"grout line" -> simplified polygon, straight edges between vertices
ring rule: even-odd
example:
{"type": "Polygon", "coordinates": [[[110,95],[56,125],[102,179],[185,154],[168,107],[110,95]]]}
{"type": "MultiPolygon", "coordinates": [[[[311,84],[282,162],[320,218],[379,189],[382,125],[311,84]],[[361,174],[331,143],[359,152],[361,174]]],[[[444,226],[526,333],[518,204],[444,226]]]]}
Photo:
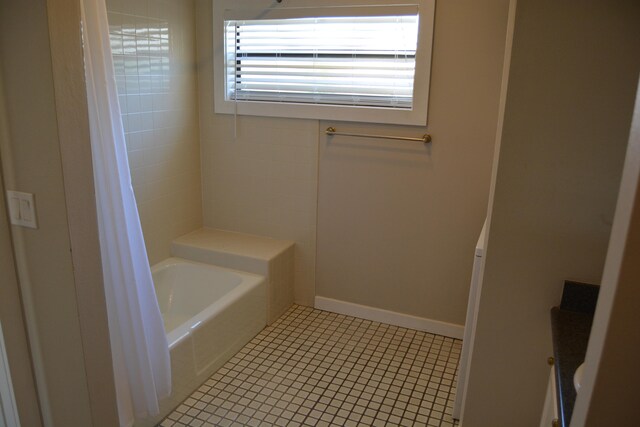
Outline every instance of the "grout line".
{"type": "Polygon", "coordinates": [[[173,426],[280,425],[405,425],[458,425],[451,417],[453,393],[460,350],[459,340],[339,314],[294,305],[279,319],[260,333],[183,402],[160,424],[173,426]]]}

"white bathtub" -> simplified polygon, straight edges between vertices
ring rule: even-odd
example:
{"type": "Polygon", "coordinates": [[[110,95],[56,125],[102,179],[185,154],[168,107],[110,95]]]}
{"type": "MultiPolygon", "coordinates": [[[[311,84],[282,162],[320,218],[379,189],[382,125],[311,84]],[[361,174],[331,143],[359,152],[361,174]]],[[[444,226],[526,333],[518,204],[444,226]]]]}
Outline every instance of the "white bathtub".
{"type": "Polygon", "coordinates": [[[149,426],[154,425],[190,394],[266,326],[267,312],[266,295],[266,279],[261,276],[178,258],[170,258],[156,265],[151,269],[171,355],[172,379],[172,395],[161,403],[161,414],[157,417],[137,422],[135,426],[149,426]]]}
{"type": "Polygon", "coordinates": [[[194,262],[178,258],[170,258],[152,267],[152,272],[158,300],[170,349],[174,347],[187,335],[202,326],[206,326],[207,321],[223,311],[229,309],[253,289],[263,285],[265,277],[227,269],[221,267],[194,262]]]}

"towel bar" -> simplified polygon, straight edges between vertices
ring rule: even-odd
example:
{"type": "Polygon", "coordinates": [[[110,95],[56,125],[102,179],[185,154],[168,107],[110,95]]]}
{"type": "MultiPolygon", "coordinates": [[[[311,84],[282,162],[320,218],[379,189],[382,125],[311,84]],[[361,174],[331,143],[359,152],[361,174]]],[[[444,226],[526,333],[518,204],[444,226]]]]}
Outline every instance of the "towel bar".
{"type": "Polygon", "coordinates": [[[432,143],[432,138],[430,134],[424,134],[421,138],[396,136],[378,135],[365,134],[353,133],[339,132],[333,127],[329,127],[325,130],[325,134],[331,136],[337,135],[340,136],[344,136],[361,137],[370,138],[387,139],[407,141],[423,142],[425,144],[432,143]]]}

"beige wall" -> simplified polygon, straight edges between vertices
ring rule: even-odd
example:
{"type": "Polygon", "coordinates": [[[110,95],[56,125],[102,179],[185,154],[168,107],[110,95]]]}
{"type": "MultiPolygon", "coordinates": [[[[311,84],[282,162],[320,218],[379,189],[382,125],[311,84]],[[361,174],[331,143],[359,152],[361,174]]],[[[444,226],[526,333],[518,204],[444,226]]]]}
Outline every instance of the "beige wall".
{"type": "MultiPolygon", "coordinates": [[[[479,5],[475,2],[439,3],[437,9],[434,60],[432,76],[429,129],[436,141],[432,151],[419,148],[395,149],[396,145],[377,144],[373,150],[343,144],[332,151],[323,144],[328,140],[318,132],[329,124],[312,120],[303,120],[243,117],[216,115],[213,111],[211,1],[197,1],[197,24],[201,142],[202,146],[204,222],[208,226],[293,240],[296,244],[296,279],[295,298],[298,303],[312,305],[317,277],[319,295],[457,323],[463,323],[474,245],[483,222],[487,198],[496,121],[506,19],[506,0],[479,5]],[[316,276],[316,209],[318,209],[318,271],[316,276]],[[478,30],[466,36],[460,35],[471,27],[478,30]],[[318,144],[324,152],[318,159],[318,144]],[[319,160],[320,182],[317,177],[319,160]]],[[[422,134],[425,129],[372,126],[361,126],[364,131],[384,131],[422,134]]]]}
{"type": "Polygon", "coordinates": [[[197,0],[197,24],[200,127],[202,150],[204,220],[205,226],[295,241],[295,302],[307,305],[313,305],[315,274],[318,121],[251,117],[238,117],[236,138],[234,117],[230,115],[218,115],[213,112],[212,16],[211,1],[197,0]]]}
{"type": "Polygon", "coordinates": [[[51,4],[41,1],[3,1],[0,5],[0,45],[2,73],[6,107],[6,128],[2,130],[0,144],[4,182],[7,189],[34,193],[39,225],[37,230],[11,226],[12,241],[40,404],[45,425],[65,426],[76,425],[90,426],[113,425],[117,418],[104,296],[102,290],[94,199],[91,192],[82,194],[77,191],[92,182],[90,156],[83,73],[79,4],[77,0],[51,4]],[[67,132],[72,113],[75,129],[87,130],[86,139],[77,139],[79,133],[67,132]],[[78,223],[71,224],[70,220],[79,211],[84,211],[78,223]],[[81,183],[65,182],[70,177],[81,179],[81,183]],[[81,266],[77,261],[95,255],[81,266]],[[79,230],[89,233],[77,240],[79,230]],[[76,153],[69,149],[73,146],[83,148],[76,153]],[[85,105],[85,111],[74,109],[79,105],[85,105]],[[57,79],[61,67],[65,76],[57,79]]]}
{"type": "Polygon", "coordinates": [[[494,193],[477,329],[463,423],[464,427],[485,426],[533,426],[539,424],[548,374],[546,359],[551,353],[549,309],[559,303],[564,279],[600,283],[628,135],[640,63],[638,52],[640,5],[634,1],[599,2],[595,0],[576,5],[548,0],[518,0],[510,75],[494,193]]]}
{"type": "Polygon", "coordinates": [[[170,244],[173,239],[202,226],[202,203],[200,167],[200,150],[198,133],[197,90],[195,47],[194,4],[193,0],[140,0],[130,1],[108,0],[107,4],[115,71],[133,185],[149,258],[152,265],[170,256],[170,244]]]}
{"type": "MultiPolygon", "coordinates": [[[[320,176],[319,187],[317,293],[321,296],[456,324],[464,324],[474,250],[486,213],[497,120],[507,20],[508,1],[466,1],[437,2],[427,131],[433,136],[433,145],[425,148],[419,143],[384,141],[338,137],[320,139],[320,176]]],[[[422,136],[424,128],[382,126],[321,122],[321,130],[330,125],[349,131],[395,135],[422,136]]]]}
{"type": "MultiPolygon", "coordinates": [[[[9,220],[4,197],[0,197],[0,269],[1,273],[0,288],[0,329],[3,336],[17,409],[21,424],[37,427],[41,426],[42,422],[35,383],[33,374],[32,363],[22,305],[11,239],[9,220]]],[[[0,65],[0,144],[4,143],[8,138],[3,89],[3,80],[0,65]]],[[[0,172],[0,191],[4,193],[5,189],[2,176],[0,172]]],[[[2,420],[2,406],[0,402],[0,420],[2,420]]],[[[5,415],[9,408],[4,408],[5,415]]]]}

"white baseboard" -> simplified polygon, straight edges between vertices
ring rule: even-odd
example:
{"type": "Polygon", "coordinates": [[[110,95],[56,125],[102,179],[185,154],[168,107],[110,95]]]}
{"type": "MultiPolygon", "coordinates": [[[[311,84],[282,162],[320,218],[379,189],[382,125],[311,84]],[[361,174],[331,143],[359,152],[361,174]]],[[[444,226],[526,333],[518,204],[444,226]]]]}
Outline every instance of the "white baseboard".
{"type": "Polygon", "coordinates": [[[458,339],[462,339],[464,331],[464,326],[439,321],[391,311],[328,298],[319,296],[315,296],[315,308],[323,310],[393,325],[422,331],[458,339]]]}

